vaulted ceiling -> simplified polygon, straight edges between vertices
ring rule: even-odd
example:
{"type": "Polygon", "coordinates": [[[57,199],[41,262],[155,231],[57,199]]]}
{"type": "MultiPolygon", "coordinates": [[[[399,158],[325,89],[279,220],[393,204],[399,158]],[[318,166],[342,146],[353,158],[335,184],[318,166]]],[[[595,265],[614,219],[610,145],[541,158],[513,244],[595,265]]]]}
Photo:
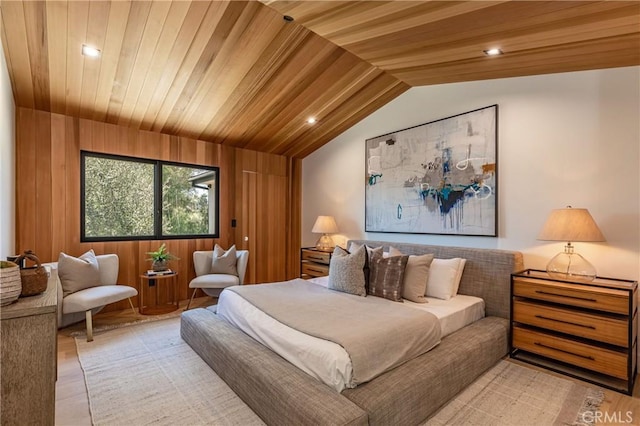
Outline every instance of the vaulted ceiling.
{"type": "Polygon", "coordinates": [[[4,0],[0,2],[2,41],[17,105],[230,145],[303,158],[412,86],[632,65],[640,65],[640,1],[546,1],[401,1],[395,2],[373,1],[230,1],[25,1],[4,0]],[[100,59],[81,56],[83,43],[102,50],[100,59]],[[487,58],[481,51],[498,46],[505,54],[487,58]],[[318,120],[313,126],[305,121],[312,116],[318,120]],[[287,23],[282,15],[290,15],[295,21],[287,23]]]}

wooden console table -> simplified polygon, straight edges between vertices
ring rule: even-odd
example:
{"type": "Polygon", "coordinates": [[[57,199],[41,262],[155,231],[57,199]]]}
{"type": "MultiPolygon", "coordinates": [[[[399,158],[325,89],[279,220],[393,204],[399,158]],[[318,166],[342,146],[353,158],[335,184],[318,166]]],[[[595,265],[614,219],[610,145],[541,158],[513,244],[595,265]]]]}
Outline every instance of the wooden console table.
{"type": "Polygon", "coordinates": [[[0,372],[0,400],[1,410],[0,425],[53,425],[55,420],[55,384],[57,376],[57,271],[53,270],[48,281],[47,291],[39,295],[21,298],[9,305],[0,308],[0,354],[2,365],[0,372]]]}

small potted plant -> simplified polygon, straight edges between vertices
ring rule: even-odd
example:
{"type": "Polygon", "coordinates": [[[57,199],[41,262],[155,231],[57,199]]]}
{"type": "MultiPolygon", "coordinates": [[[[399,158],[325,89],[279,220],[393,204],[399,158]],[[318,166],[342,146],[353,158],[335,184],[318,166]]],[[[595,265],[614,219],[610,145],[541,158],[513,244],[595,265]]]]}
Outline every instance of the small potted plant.
{"type": "Polygon", "coordinates": [[[150,257],[148,260],[152,261],[152,269],[157,272],[164,271],[168,269],[168,262],[172,260],[178,260],[180,259],[170,253],[166,249],[166,245],[163,243],[157,251],[147,252],[150,257]]]}

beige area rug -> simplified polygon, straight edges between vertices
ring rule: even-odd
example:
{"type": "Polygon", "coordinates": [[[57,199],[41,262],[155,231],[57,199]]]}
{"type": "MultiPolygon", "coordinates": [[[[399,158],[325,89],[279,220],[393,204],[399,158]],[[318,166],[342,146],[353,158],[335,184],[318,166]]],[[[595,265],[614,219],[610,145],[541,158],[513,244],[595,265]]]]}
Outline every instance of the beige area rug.
{"type": "MultiPolygon", "coordinates": [[[[75,339],[81,366],[84,371],[93,423],[97,425],[257,425],[263,423],[180,337],[179,329],[180,319],[174,318],[118,328],[96,335],[94,342],[88,343],[81,336],[75,339]]],[[[604,396],[599,389],[585,386],[553,375],[506,361],[501,361],[456,397],[425,424],[430,426],[451,425],[505,426],[588,425],[593,416],[580,414],[599,408],[604,396]]]]}
{"type": "Polygon", "coordinates": [[[429,426],[450,425],[532,426],[551,425],[593,425],[594,413],[603,402],[604,394],[600,389],[579,384],[573,381],[506,361],[501,362],[482,376],[450,402],[425,424],[429,426]]]}
{"type": "Polygon", "coordinates": [[[92,422],[96,425],[257,425],[264,424],[256,415],[209,367],[180,337],[180,319],[175,318],[115,329],[95,336],[95,340],[89,344],[81,337],[75,338],[80,363],[84,372],[89,399],[92,422]]]}
{"type": "MultiPolygon", "coordinates": [[[[151,322],[159,321],[179,317],[185,311],[181,308],[177,310],[166,314],[145,316],[138,314],[137,318],[128,322],[124,322],[105,324],[100,323],[101,319],[96,319],[94,316],[93,331],[94,336],[110,330],[151,322]]],[[[69,326],[79,328],[78,330],[70,331],[68,335],[71,337],[79,337],[86,338],[86,324],[83,322],[69,326]]]]}

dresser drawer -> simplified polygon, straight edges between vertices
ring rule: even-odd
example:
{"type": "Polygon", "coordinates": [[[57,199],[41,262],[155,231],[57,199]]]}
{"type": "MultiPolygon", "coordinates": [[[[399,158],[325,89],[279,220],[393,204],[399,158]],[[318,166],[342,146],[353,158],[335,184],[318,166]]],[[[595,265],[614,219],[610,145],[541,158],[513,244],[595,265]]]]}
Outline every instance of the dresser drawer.
{"type": "Polygon", "coordinates": [[[627,380],[627,353],[614,351],[574,341],[519,327],[513,327],[513,347],[581,367],[621,379],[627,380]]]}
{"type": "Polygon", "coordinates": [[[329,273],[329,266],[315,263],[302,263],[301,268],[301,273],[308,275],[312,277],[318,277],[327,276],[329,273]]]}
{"type": "Polygon", "coordinates": [[[627,320],[611,318],[600,315],[586,313],[559,307],[555,307],[518,300],[513,303],[513,320],[517,322],[531,325],[576,336],[624,347],[629,347],[628,337],[629,325],[627,320]]]}
{"type": "Polygon", "coordinates": [[[331,253],[329,252],[312,251],[306,250],[302,250],[302,261],[306,260],[314,262],[321,263],[328,265],[330,262],[331,253]]]}
{"type": "Polygon", "coordinates": [[[514,295],[579,307],[587,308],[601,311],[628,315],[629,311],[629,299],[628,292],[621,290],[567,283],[557,284],[551,281],[544,282],[536,280],[524,278],[516,278],[514,281],[514,295]]]}

